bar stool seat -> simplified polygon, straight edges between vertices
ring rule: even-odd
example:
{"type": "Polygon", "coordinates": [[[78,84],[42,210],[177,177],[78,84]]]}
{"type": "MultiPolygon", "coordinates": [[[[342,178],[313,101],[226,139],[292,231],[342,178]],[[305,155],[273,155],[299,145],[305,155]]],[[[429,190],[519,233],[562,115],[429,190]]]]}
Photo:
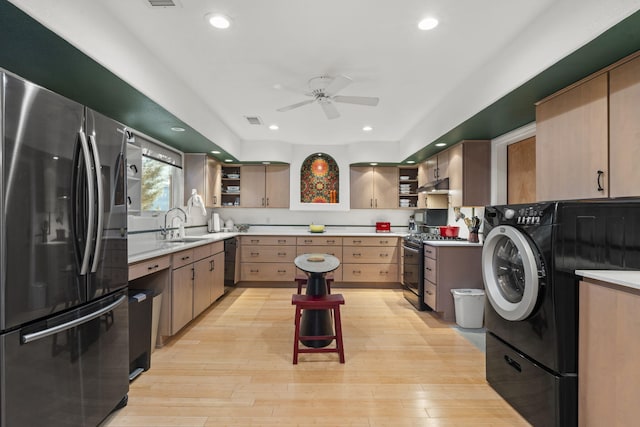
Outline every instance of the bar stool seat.
{"type": "MultiPolygon", "coordinates": [[[[300,294],[302,293],[302,287],[307,285],[308,277],[304,274],[297,274],[295,277],[295,281],[297,284],[297,293],[300,294]]],[[[333,273],[327,273],[326,276],[327,293],[331,295],[331,285],[334,280],[333,273]]]]}
{"type": "Polygon", "coordinates": [[[293,364],[298,364],[298,353],[325,353],[334,352],[339,354],[339,359],[340,363],[345,363],[340,312],[340,305],[344,305],[345,301],[342,294],[336,294],[317,296],[313,296],[297,294],[292,294],[292,305],[296,305],[293,364]],[[300,322],[302,310],[332,310],[334,322],[334,335],[308,336],[300,336],[300,322]],[[311,341],[314,340],[335,340],[336,344],[335,348],[300,348],[300,341],[311,341]]]}

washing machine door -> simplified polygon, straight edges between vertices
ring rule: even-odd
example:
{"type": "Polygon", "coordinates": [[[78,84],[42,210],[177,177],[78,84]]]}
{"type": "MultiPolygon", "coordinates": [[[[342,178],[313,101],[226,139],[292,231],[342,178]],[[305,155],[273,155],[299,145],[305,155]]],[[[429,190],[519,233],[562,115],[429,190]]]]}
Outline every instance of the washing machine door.
{"type": "Polygon", "coordinates": [[[484,242],[482,254],[482,269],[486,295],[491,305],[500,316],[511,321],[518,321],[527,318],[536,306],[540,286],[538,272],[538,264],[540,257],[537,249],[523,233],[513,226],[503,225],[491,229],[484,242]]]}

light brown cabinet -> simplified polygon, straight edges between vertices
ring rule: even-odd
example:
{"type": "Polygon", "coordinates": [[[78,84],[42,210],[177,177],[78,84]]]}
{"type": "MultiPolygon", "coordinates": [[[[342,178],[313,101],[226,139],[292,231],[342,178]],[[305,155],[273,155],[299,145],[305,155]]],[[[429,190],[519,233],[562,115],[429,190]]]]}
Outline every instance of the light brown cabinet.
{"type": "Polygon", "coordinates": [[[343,244],[342,275],[342,282],[358,282],[387,283],[399,281],[398,255],[399,251],[398,241],[398,237],[343,237],[343,244]]]}
{"type": "Polygon", "coordinates": [[[482,246],[463,247],[457,246],[434,246],[426,244],[424,248],[424,285],[425,289],[424,298],[424,303],[436,312],[440,314],[445,321],[455,321],[454,303],[451,289],[460,288],[484,289],[481,267],[481,260],[482,246]]]}
{"type": "Polygon", "coordinates": [[[207,208],[221,207],[221,164],[214,159],[204,154],[190,154],[188,153],[184,155],[184,200],[185,206],[190,197],[192,189],[196,189],[199,194],[203,199],[207,208]]]}
{"type": "Polygon", "coordinates": [[[609,196],[614,197],[636,197],[640,195],[640,170],[638,166],[640,162],[640,56],[613,69],[609,73],[609,106],[610,110],[609,125],[609,138],[610,172],[609,181],[610,187],[609,196]]]}
{"type": "Polygon", "coordinates": [[[640,349],[640,341],[638,334],[640,323],[640,315],[638,311],[640,304],[640,291],[590,279],[586,279],[579,284],[579,330],[578,359],[578,425],[587,427],[592,426],[614,425],[625,426],[636,425],[640,416],[640,392],[638,386],[640,378],[637,359],[640,349]]]}
{"type": "Polygon", "coordinates": [[[440,180],[449,177],[449,150],[445,150],[426,160],[425,165],[426,166],[425,183],[440,180]]]}
{"type": "Polygon", "coordinates": [[[243,165],[241,168],[242,179],[240,185],[241,196],[240,197],[240,207],[249,207],[288,208],[290,195],[290,167],[287,165],[243,165]]]}
{"type": "Polygon", "coordinates": [[[240,279],[243,281],[294,281],[296,267],[293,262],[296,255],[296,237],[260,236],[242,236],[240,239],[240,279]]]}
{"type": "Polygon", "coordinates": [[[172,279],[170,297],[170,312],[166,314],[169,318],[170,330],[165,333],[169,335],[174,335],[187,324],[199,315],[224,293],[224,242],[216,242],[211,244],[199,246],[195,248],[177,252],[172,255],[172,279]]]}
{"type": "Polygon", "coordinates": [[[609,196],[608,141],[608,77],[606,73],[578,83],[538,103],[536,107],[536,190],[538,201],[591,198],[601,198],[609,196]]]}
{"type": "MultiPolygon", "coordinates": [[[[343,256],[342,237],[314,237],[297,237],[296,257],[297,256],[308,253],[319,253],[332,255],[336,257],[342,262],[343,256]]],[[[335,282],[342,281],[342,263],[332,274],[335,282]]],[[[302,270],[297,269],[297,275],[304,274],[302,270]]]]}
{"type": "Polygon", "coordinates": [[[372,167],[352,166],[350,169],[350,207],[353,209],[366,209],[370,208],[387,209],[398,208],[398,171],[396,167],[372,167]]]}
{"type": "Polygon", "coordinates": [[[449,155],[448,162],[449,188],[449,203],[452,207],[473,206],[485,206],[490,204],[490,184],[491,162],[491,144],[489,140],[463,140],[448,150],[449,155]]]}

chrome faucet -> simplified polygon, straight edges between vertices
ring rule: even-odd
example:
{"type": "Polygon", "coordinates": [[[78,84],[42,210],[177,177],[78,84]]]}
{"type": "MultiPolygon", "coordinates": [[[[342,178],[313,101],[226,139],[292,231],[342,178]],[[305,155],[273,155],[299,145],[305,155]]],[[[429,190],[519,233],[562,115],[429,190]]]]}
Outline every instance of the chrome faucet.
{"type": "MultiPolygon", "coordinates": [[[[164,218],[164,226],[161,230],[160,233],[163,237],[165,239],[167,238],[167,234],[169,234],[169,231],[167,227],[167,219],[169,215],[172,211],[177,211],[181,212],[184,216],[183,220],[179,215],[175,217],[182,221],[183,224],[187,222],[187,216],[186,212],[182,209],[178,207],[174,207],[166,211],[164,218]]],[[[171,231],[171,239],[173,236],[173,231],[171,231]]]]}

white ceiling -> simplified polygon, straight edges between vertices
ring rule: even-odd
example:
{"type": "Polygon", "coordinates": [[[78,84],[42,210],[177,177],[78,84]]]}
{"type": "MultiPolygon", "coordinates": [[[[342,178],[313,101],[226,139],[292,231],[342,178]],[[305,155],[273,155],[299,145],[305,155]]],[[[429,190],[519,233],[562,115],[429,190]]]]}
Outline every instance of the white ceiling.
{"type": "Polygon", "coordinates": [[[431,0],[177,0],[177,8],[151,8],[146,0],[11,0],[17,5],[226,150],[238,154],[243,143],[330,145],[356,144],[364,142],[398,144],[395,162],[417,150],[582,45],[639,8],[640,0],[431,0]],[[307,99],[307,82],[312,76],[345,74],[355,81],[339,94],[380,97],[378,107],[336,104],[342,116],[329,121],[316,103],[283,113],[275,109],[307,99]],[[222,12],[232,17],[232,27],[224,32],[210,27],[204,17],[208,12],[222,12]],[[416,23],[425,16],[435,16],[441,24],[432,31],[419,31],[416,23]],[[249,125],[246,116],[260,116],[264,126],[249,125]],[[273,122],[281,128],[275,132],[267,128],[273,122]],[[374,127],[372,132],[362,132],[364,124],[374,127]]]}

